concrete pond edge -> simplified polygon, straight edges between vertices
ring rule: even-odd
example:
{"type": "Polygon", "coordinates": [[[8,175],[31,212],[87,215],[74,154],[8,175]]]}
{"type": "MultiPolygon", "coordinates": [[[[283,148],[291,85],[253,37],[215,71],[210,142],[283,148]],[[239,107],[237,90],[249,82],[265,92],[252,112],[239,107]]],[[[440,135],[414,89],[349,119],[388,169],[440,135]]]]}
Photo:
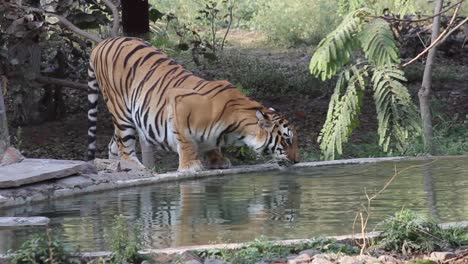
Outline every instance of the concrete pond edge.
{"type": "MultiPolygon", "coordinates": [[[[184,180],[188,180],[228,175],[249,173],[267,171],[277,171],[283,169],[276,164],[258,164],[231,168],[222,170],[209,170],[192,173],[171,172],[158,174],[147,171],[109,173],[87,174],[72,176],[57,182],[68,182],[59,186],[55,183],[39,183],[35,185],[28,185],[9,190],[0,190],[0,208],[14,207],[43,201],[87,194],[91,193],[153,184],[184,180]]],[[[421,157],[395,157],[373,158],[362,158],[325,161],[307,162],[295,164],[292,169],[299,168],[340,165],[376,163],[407,160],[408,161],[433,160],[439,158],[450,158],[450,156],[445,157],[429,156],[423,156],[421,157]]],[[[451,156],[455,158],[466,157],[464,156],[451,156]]]]}

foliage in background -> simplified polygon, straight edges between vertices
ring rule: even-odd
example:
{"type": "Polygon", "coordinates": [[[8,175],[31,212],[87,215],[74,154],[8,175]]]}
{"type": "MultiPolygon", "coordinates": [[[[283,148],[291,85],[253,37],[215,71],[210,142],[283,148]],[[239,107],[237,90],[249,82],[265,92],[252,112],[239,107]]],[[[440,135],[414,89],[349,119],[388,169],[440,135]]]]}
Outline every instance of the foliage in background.
{"type": "Polygon", "coordinates": [[[71,259],[71,253],[63,244],[59,239],[51,234],[51,230],[47,229],[46,234],[36,234],[30,239],[24,242],[18,250],[14,252],[11,260],[13,264],[26,264],[35,263],[39,264],[54,263],[74,263],[71,259]]]}
{"type": "Polygon", "coordinates": [[[441,250],[447,250],[450,248],[457,247],[468,244],[468,230],[460,228],[450,228],[445,230],[441,228],[434,222],[409,210],[403,210],[381,223],[383,230],[379,236],[379,242],[377,246],[389,250],[394,250],[403,254],[426,253],[441,250]]]}
{"type": "Polygon", "coordinates": [[[410,137],[420,132],[420,125],[416,107],[412,102],[408,91],[402,82],[406,81],[403,71],[398,68],[400,60],[396,43],[391,30],[387,22],[378,18],[372,18],[373,11],[365,7],[350,11],[336,29],[320,42],[310,62],[310,68],[312,75],[327,80],[338,74],[338,80],[330,102],[326,120],[318,139],[322,153],[324,159],[334,159],[336,154],[341,155],[343,145],[348,139],[354,129],[358,126],[365,88],[371,83],[377,112],[379,143],[384,152],[403,151],[410,137]],[[364,58],[358,56],[357,50],[362,50],[364,58]],[[369,84],[367,76],[371,76],[369,84]]]}
{"type": "Polygon", "coordinates": [[[272,0],[268,1],[259,1],[259,8],[257,13],[252,20],[252,26],[266,33],[270,41],[276,45],[296,46],[300,44],[316,44],[328,34],[332,28],[336,26],[339,21],[336,11],[336,1],[320,0],[311,1],[307,0],[292,0],[288,1],[278,0],[272,0]]]}

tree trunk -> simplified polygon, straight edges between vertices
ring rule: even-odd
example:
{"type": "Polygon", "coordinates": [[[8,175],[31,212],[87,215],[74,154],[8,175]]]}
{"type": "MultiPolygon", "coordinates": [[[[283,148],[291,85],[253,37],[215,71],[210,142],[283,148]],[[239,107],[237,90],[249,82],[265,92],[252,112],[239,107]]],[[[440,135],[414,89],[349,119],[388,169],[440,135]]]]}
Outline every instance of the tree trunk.
{"type": "Polygon", "coordinates": [[[136,36],[141,35],[146,35],[149,31],[149,7],[148,0],[122,0],[122,18],[123,30],[126,35],[136,36]]]}
{"type": "MultiPolygon", "coordinates": [[[[420,104],[420,109],[422,121],[425,151],[431,154],[435,154],[435,147],[433,143],[433,138],[432,115],[430,109],[431,94],[432,78],[432,73],[433,65],[436,53],[437,46],[434,46],[428,53],[424,71],[422,84],[418,93],[420,104]]],[[[434,17],[432,26],[431,43],[436,40],[440,32],[440,15],[434,17]]],[[[436,14],[441,12],[443,4],[443,0],[437,0],[435,6],[434,13],[436,14]]]]}
{"type": "Polygon", "coordinates": [[[1,79],[0,80],[0,157],[2,157],[9,145],[9,140],[8,125],[6,117],[6,110],[4,102],[3,93],[3,89],[7,87],[3,87],[1,79]]]}

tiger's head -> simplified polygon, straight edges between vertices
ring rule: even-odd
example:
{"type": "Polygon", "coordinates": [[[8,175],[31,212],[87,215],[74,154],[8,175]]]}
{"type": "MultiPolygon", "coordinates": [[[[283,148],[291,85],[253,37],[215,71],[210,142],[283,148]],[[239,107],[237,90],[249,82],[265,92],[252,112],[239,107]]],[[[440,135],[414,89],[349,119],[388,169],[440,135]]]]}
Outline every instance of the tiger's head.
{"type": "Polygon", "coordinates": [[[275,110],[271,109],[256,110],[256,114],[258,129],[257,127],[256,138],[257,145],[254,150],[258,153],[270,155],[281,165],[290,165],[299,162],[299,151],[296,131],[293,125],[288,122],[289,121],[280,115],[275,110]]]}

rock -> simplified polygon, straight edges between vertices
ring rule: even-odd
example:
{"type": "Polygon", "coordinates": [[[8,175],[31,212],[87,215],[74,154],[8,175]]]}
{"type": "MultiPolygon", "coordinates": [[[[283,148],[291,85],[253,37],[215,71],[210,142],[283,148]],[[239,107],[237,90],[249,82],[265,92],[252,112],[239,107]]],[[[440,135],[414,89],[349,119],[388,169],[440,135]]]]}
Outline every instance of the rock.
{"type": "Polygon", "coordinates": [[[189,260],[184,262],[179,262],[179,261],[175,263],[193,264],[203,264],[203,263],[197,260],[191,259],[193,260],[189,260]]]}
{"type": "Polygon", "coordinates": [[[411,260],[405,263],[406,264],[438,264],[438,263],[432,260],[424,259],[418,259],[414,260],[411,260]]]}
{"type": "Polygon", "coordinates": [[[333,262],[332,260],[334,259],[331,255],[327,254],[317,254],[313,256],[313,258],[312,262],[309,263],[313,264],[333,264],[333,262]]]}
{"type": "Polygon", "coordinates": [[[310,263],[312,259],[312,257],[307,254],[301,254],[296,257],[292,259],[289,259],[287,263],[290,264],[301,264],[310,263]]]}
{"type": "Polygon", "coordinates": [[[300,254],[299,255],[295,254],[294,254],[287,256],[286,260],[287,259],[288,260],[292,260],[299,256],[300,254]]]}
{"type": "Polygon", "coordinates": [[[0,217],[0,227],[8,227],[29,226],[45,226],[49,224],[50,220],[49,218],[45,217],[0,217]]]}
{"type": "Polygon", "coordinates": [[[11,164],[15,163],[20,162],[25,159],[24,158],[24,157],[17,149],[10,147],[6,149],[4,154],[2,155],[4,156],[0,156],[0,166],[8,165],[11,164]]]}
{"type": "Polygon", "coordinates": [[[192,264],[203,264],[202,260],[199,256],[192,252],[188,251],[187,251],[183,253],[178,257],[177,258],[177,263],[192,264]]]}
{"type": "Polygon", "coordinates": [[[155,263],[171,263],[175,262],[175,258],[176,260],[178,256],[177,254],[169,254],[162,253],[154,255],[151,256],[153,259],[155,263]]]}
{"type": "Polygon", "coordinates": [[[432,252],[430,255],[429,259],[431,260],[438,261],[443,261],[452,258],[456,257],[456,255],[452,252],[432,252]]]}
{"type": "Polygon", "coordinates": [[[211,258],[207,258],[206,260],[205,258],[204,264],[227,264],[229,263],[218,259],[211,258]]]}
{"type": "Polygon", "coordinates": [[[123,160],[101,159],[95,159],[94,162],[94,166],[95,164],[97,170],[100,171],[112,172],[133,171],[144,171],[145,169],[141,165],[131,161],[123,160]]]}
{"type": "Polygon", "coordinates": [[[340,257],[339,262],[341,264],[363,264],[363,262],[357,260],[355,256],[345,256],[341,258],[340,257]]]}
{"type": "Polygon", "coordinates": [[[398,264],[402,263],[395,258],[395,257],[387,255],[383,255],[379,256],[378,260],[382,263],[389,264],[398,264]]]}
{"type": "Polygon", "coordinates": [[[345,256],[341,258],[340,257],[339,263],[342,264],[379,264],[381,263],[377,258],[365,255],[361,255],[357,256],[345,256]]]}
{"type": "Polygon", "coordinates": [[[142,264],[151,264],[149,261],[145,260],[140,263],[142,264]]]}
{"type": "Polygon", "coordinates": [[[87,187],[94,184],[93,180],[88,177],[80,175],[81,176],[72,176],[58,180],[57,181],[56,183],[66,188],[82,188],[87,187]]]}
{"type": "Polygon", "coordinates": [[[326,259],[321,258],[317,258],[313,257],[315,258],[312,260],[313,261],[309,263],[313,264],[334,264],[334,263],[326,259]]]}
{"type": "Polygon", "coordinates": [[[312,249],[306,249],[308,250],[304,250],[300,252],[299,251],[299,255],[304,254],[306,254],[312,257],[313,256],[321,253],[320,251],[312,249]]]}

